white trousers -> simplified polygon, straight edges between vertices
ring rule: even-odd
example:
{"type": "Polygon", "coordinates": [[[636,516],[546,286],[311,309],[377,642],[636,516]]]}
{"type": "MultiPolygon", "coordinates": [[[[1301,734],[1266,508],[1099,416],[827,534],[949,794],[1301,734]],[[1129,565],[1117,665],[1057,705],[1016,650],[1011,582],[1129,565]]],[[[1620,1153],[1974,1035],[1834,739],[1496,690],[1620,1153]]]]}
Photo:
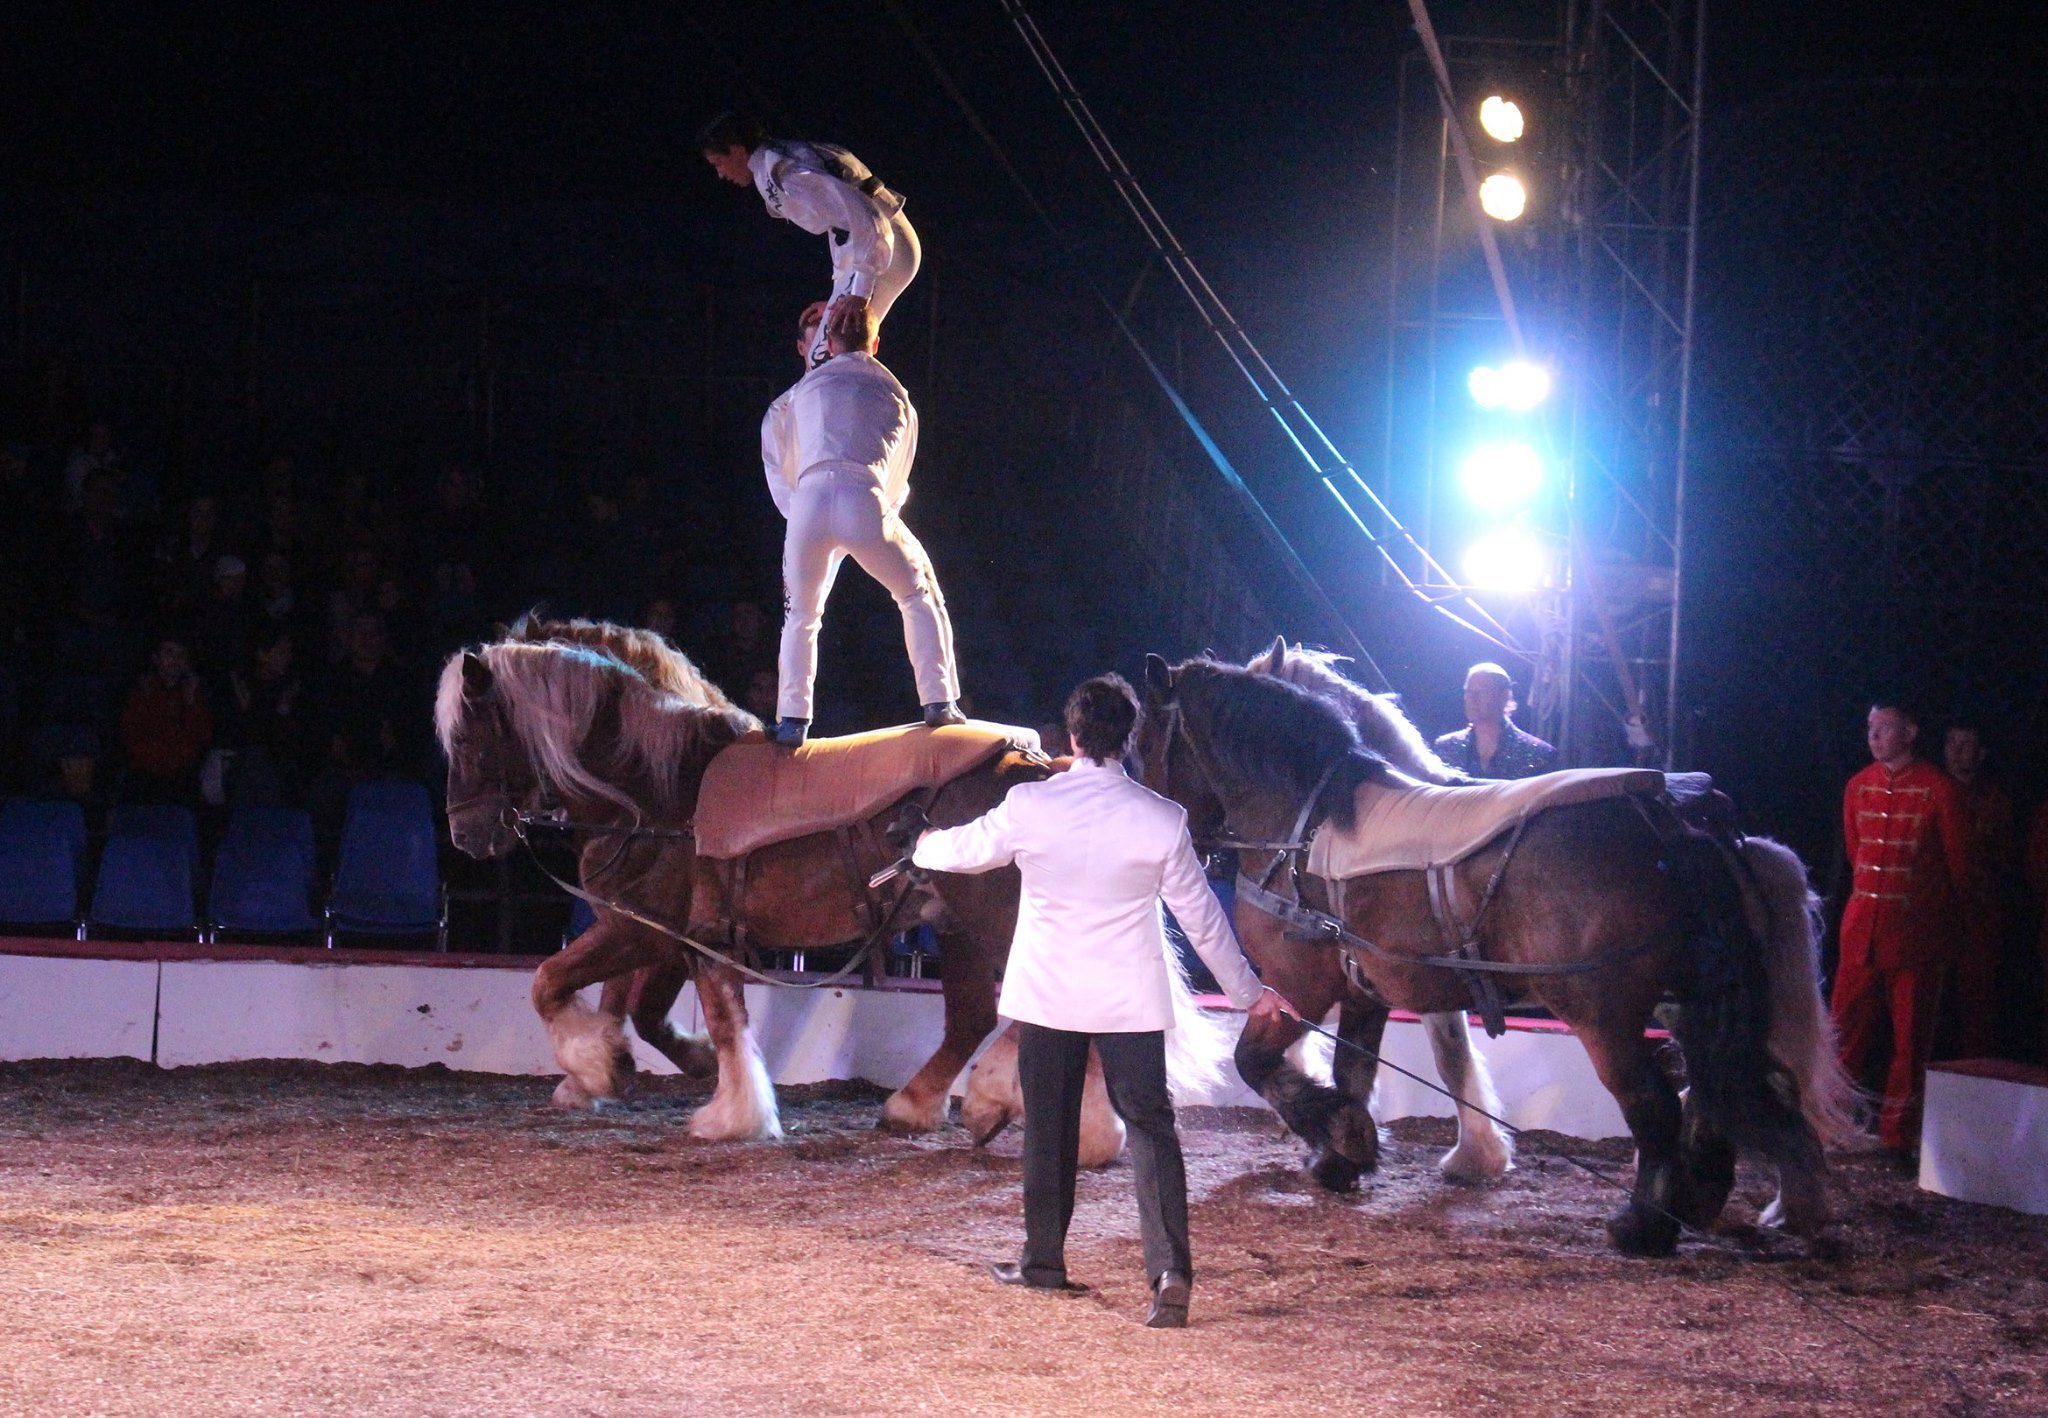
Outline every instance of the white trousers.
{"type": "MultiPolygon", "coordinates": [[[[921,264],[921,247],[915,232],[906,217],[899,211],[891,219],[893,237],[891,263],[879,274],[868,297],[878,329],[897,298],[915,277],[921,264]]],[[[854,272],[842,265],[843,246],[833,244],[834,274],[831,297],[835,299],[850,292],[854,272]]],[[[827,359],[825,323],[820,322],[807,355],[807,367],[815,368],[827,359]]]]}
{"type": "Polygon", "coordinates": [[[809,720],[812,716],[818,635],[826,602],[843,559],[848,555],[893,595],[903,619],[906,646],[922,705],[957,700],[959,688],[950,621],[927,554],[901,519],[887,510],[882,490],[870,470],[827,465],[804,473],[792,494],[783,559],[786,608],[780,648],[779,717],[809,720]]]}

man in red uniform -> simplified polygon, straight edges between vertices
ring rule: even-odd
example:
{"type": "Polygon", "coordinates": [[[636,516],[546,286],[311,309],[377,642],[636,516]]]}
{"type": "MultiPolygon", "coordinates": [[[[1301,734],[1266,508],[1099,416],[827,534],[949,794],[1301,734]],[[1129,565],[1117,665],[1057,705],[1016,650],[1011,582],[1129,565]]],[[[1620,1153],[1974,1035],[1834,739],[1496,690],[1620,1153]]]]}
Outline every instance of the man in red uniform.
{"type": "Polygon", "coordinates": [[[1946,728],[1943,763],[1957,786],[1957,799],[1964,819],[1968,861],[1967,872],[1961,881],[1961,936],[1950,985],[1959,1058],[1989,1057],[1995,1052],[2001,1006],[1997,982],[2004,949],[2008,916],[2006,892],[2014,858],[2016,826],[2011,796],[1985,767],[1986,751],[1981,728],[1968,721],[1956,721],[1946,728]]]}
{"type": "Polygon", "coordinates": [[[1891,1051],[1879,1118],[1879,1140],[1895,1153],[1910,1154],[1917,1149],[1920,1100],[1944,974],[1953,956],[1959,884],[1967,879],[1968,862],[1965,823],[1954,784],[1940,769],[1915,757],[1916,719],[1897,704],[1880,703],[1868,711],[1867,740],[1874,762],[1851,778],[1844,796],[1844,835],[1853,874],[1853,892],[1843,915],[1832,1011],[1844,1068],[1858,1077],[1877,1048],[1889,1020],[1891,1051]]]}

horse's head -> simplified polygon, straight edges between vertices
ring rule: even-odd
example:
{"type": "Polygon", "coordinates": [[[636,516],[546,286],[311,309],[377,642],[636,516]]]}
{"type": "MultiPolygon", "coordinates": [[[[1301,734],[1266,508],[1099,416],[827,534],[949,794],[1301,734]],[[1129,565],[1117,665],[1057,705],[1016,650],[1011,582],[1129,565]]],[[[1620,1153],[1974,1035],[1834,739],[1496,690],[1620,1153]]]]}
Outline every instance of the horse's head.
{"type": "Polygon", "coordinates": [[[1175,669],[1157,654],[1147,654],[1143,679],[1141,725],[1136,745],[1141,779],[1147,787],[1181,804],[1188,812],[1190,834],[1201,849],[1224,832],[1225,806],[1195,760],[1179,724],[1179,710],[1175,698],[1175,669]]]}
{"type": "Polygon", "coordinates": [[[458,849],[479,860],[503,856],[516,845],[515,815],[537,792],[537,779],[516,737],[489,664],[478,654],[463,650],[445,666],[437,709],[438,726],[449,765],[446,800],[451,840],[458,849]]]}

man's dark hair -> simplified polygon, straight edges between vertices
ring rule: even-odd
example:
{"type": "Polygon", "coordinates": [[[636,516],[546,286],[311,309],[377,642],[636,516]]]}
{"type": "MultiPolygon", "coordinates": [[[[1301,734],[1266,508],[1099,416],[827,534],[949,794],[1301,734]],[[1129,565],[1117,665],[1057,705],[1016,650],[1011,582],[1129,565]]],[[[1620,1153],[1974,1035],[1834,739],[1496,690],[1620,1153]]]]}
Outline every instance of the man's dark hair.
{"type": "Polygon", "coordinates": [[[1128,751],[1140,719],[1140,705],[1132,686],[1120,675],[1112,672],[1084,681],[1073,690],[1065,704],[1064,717],[1067,731],[1077,754],[1104,761],[1121,759],[1128,751]]]}
{"type": "Polygon", "coordinates": [[[737,146],[750,153],[768,141],[769,136],[764,126],[752,116],[739,112],[726,112],[718,115],[705,124],[698,134],[698,148],[700,152],[723,152],[737,146]]]}
{"type": "Polygon", "coordinates": [[[1902,697],[1893,695],[1879,695],[1870,700],[1867,712],[1875,712],[1879,710],[1887,710],[1898,714],[1917,729],[1921,726],[1921,717],[1914,707],[1906,702],[1902,697]]]}

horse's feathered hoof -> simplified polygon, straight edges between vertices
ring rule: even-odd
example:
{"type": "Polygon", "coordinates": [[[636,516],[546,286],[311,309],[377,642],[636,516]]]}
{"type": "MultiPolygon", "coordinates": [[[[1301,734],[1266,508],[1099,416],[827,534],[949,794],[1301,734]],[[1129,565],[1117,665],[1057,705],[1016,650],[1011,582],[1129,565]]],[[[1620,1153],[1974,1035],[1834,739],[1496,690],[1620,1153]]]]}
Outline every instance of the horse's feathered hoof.
{"type": "Polygon", "coordinates": [[[1679,1233],[1679,1223],[1673,1218],[1641,1210],[1632,1205],[1623,1209],[1608,1220],[1606,1227],[1611,1243],[1624,1254],[1633,1256],[1658,1257],[1671,1255],[1675,1251],[1679,1233]]]}
{"type": "Polygon", "coordinates": [[[1333,1193],[1344,1194],[1356,1190],[1363,1169],[1356,1162],[1330,1147],[1318,1149],[1308,1168],[1309,1176],[1322,1188],[1333,1193]]]}

